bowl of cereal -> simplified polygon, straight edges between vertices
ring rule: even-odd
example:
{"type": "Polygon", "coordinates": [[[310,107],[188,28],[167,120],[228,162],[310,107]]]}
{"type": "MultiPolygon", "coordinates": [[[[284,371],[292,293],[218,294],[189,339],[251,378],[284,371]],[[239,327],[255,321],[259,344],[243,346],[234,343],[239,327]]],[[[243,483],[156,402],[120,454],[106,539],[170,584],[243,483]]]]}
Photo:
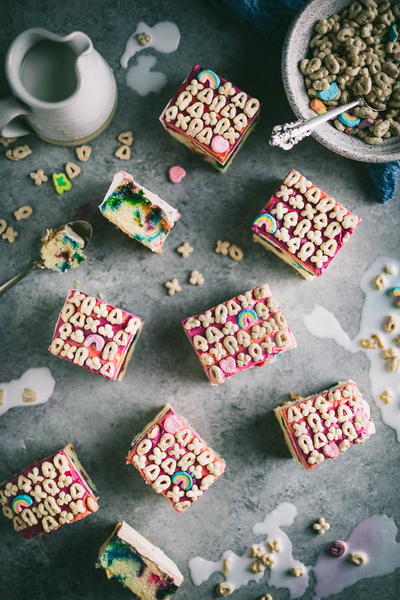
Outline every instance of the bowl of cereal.
{"type": "Polygon", "coordinates": [[[361,97],[365,99],[367,106],[359,106],[318,127],[312,134],[315,139],[329,149],[348,158],[365,162],[386,162],[400,159],[400,6],[387,0],[362,0],[351,2],[347,0],[311,0],[294,21],[287,35],[282,60],[282,71],[283,81],[289,104],[298,119],[307,119],[326,112],[332,107],[336,107],[361,97]]]}

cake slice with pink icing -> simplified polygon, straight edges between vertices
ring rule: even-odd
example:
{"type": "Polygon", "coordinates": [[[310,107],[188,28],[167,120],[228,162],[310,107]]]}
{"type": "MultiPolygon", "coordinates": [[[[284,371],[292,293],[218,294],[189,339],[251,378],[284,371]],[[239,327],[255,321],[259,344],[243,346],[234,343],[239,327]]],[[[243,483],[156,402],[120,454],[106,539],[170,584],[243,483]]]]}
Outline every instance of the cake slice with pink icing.
{"type": "Polygon", "coordinates": [[[217,453],[212,450],[183,417],[167,404],[143,430],[132,441],[130,450],[126,458],[126,464],[133,464],[148,484],[158,493],[163,495],[172,505],[176,512],[183,512],[190,508],[193,502],[197,501],[204,493],[225,471],[225,462],[217,453]]]}
{"type": "Polygon", "coordinates": [[[294,459],[307,469],[313,469],[326,459],[336,459],[352,445],[364,443],[371,434],[375,433],[375,427],[370,415],[370,408],[368,404],[363,398],[356,383],[352,380],[348,380],[316,394],[287,403],[275,409],[275,415],[283,431],[287,445],[294,459]]]}
{"type": "Polygon", "coordinates": [[[113,381],[122,379],[135,347],[141,331],[143,323],[141,318],[120,308],[116,307],[77,289],[71,289],[68,293],[67,298],[61,311],[54,330],[52,342],[48,350],[52,354],[86,369],[93,373],[99,373],[104,377],[113,381]]]}
{"type": "Polygon", "coordinates": [[[361,219],[297,171],[291,169],[276,192],[269,199],[252,224],[253,239],[294,268],[306,279],[312,279],[322,275],[359,225],[361,219]]]}
{"type": "Polygon", "coordinates": [[[55,530],[62,526],[84,518],[98,510],[96,489],[94,484],[80,462],[72,444],[68,444],[64,448],[40,461],[36,461],[6,481],[0,484],[0,503],[4,516],[11,520],[16,531],[26,538],[32,538],[55,530]]]}
{"type": "Polygon", "coordinates": [[[226,379],[239,372],[254,367],[259,367],[270,363],[286,351],[296,347],[296,340],[268,285],[264,284],[243,293],[217,306],[197,315],[186,318],[181,323],[212,385],[223,384],[226,379]]]}

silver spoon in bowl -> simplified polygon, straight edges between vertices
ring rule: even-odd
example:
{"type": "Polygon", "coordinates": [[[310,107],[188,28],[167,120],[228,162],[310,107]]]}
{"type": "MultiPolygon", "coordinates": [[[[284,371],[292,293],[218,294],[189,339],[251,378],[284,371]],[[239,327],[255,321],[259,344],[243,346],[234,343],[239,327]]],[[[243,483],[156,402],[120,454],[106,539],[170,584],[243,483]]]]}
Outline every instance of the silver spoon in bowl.
{"type": "MultiPolygon", "coordinates": [[[[325,113],[307,120],[301,119],[297,121],[275,126],[272,130],[272,134],[269,140],[269,145],[279,147],[285,150],[289,150],[304,138],[312,134],[313,130],[320,125],[332,119],[340,114],[357,106],[363,106],[373,109],[376,113],[381,111],[370,107],[363,97],[361,97],[353,101],[329,110],[325,113]]],[[[386,108],[381,110],[386,110],[386,108]]]]}
{"type": "MultiPolygon", "coordinates": [[[[56,234],[64,230],[68,231],[68,227],[73,233],[76,241],[79,246],[79,248],[83,250],[91,239],[93,230],[89,222],[82,220],[77,220],[63,225],[54,230],[50,230],[50,232],[56,234]]],[[[9,289],[14,285],[32,272],[39,269],[52,268],[47,266],[46,266],[44,258],[42,254],[37,258],[24,270],[11,278],[0,285],[0,296],[4,294],[9,289]]],[[[42,240],[41,250],[48,241],[49,230],[42,240]]]]}

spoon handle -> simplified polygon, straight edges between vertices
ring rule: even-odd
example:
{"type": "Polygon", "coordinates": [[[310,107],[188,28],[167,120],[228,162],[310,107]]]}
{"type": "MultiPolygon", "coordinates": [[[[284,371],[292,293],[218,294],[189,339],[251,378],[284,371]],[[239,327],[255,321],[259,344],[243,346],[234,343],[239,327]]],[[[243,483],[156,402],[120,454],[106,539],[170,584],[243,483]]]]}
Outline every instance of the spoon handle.
{"type": "Polygon", "coordinates": [[[22,279],[28,275],[33,271],[42,267],[40,261],[34,261],[31,265],[21,272],[0,285],[0,296],[2,296],[5,292],[22,279]]]}
{"type": "Polygon", "coordinates": [[[275,126],[272,130],[272,134],[268,143],[272,146],[278,146],[285,150],[289,150],[300,141],[306,137],[312,134],[314,129],[323,123],[332,119],[341,113],[350,109],[363,103],[363,99],[358,99],[330,110],[325,113],[307,120],[300,120],[298,121],[275,126]]]}

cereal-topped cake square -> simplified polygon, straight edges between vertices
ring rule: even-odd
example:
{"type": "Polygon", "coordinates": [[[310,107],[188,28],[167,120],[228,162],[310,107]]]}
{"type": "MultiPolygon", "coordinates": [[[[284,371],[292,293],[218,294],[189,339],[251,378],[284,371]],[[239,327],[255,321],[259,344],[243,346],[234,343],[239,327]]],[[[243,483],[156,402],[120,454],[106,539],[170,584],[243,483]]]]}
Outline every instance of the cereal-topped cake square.
{"type": "Polygon", "coordinates": [[[197,315],[186,318],[181,322],[207,376],[213,385],[223,384],[226,379],[239,372],[254,367],[260,367],[270,363],[286,351],[296,347],[295,338],[268,285],[264,284],[241,294],[217,306],[197,315]]]}
{"type": "Polygon", "coordinates": [[[345,382],[341,382],[328,389],[305,398],[300,398],[276,408],[275,415],[283,431],[287,445],[294,459],[307,469],[315,468],[326,459],[335,459],[355,443],[359,444],[365,442],[371,434],[375,433],[375,427],[370,415],[370,408],[368,404],[363,398],[356,383],[350,380],[345,382]]]}
{"type": "Polygon", "coordinates": [[[55,530],[62,526],[79,520],[97,511],[99,507],[97,501],[96,487],[83,467],[72,444],[68,444],[64,448],[40,461],[36,461],[8,480],[0,484],[0,502],[3,514],[13,522],[14,529],[25,538],[32,538],[55,530]]]}
{"type": "Polygon", "coordinates": [[[137,599],[142,600],[170,600],[183,582],[183,576],[176,565],[162,550],[151,543],[137,531],[125,522],[119,522],[113,532],[100,549],[96,566],[98,568],[103,568],[108,578],[114,578],[133,593],[131,600],[137,599]]]}
{"type": "Polygon", "coordinates": [[[296,170],[291,169],[279,188],[270,198],[258,216],[254,219],[252,227],[253,239],[275,254],[298,271],[306,280],[321,276],[358,226],[361,219],[314,184],[296,170]]]}
{"type": "Polygon", "coordinates": [[[190,425],[183,416],[179,414],[169,405],[165,405],[152,421],[146,425],[143,431],[135,436],[126,459],[126,464],[133,464],[145,480],[158,493],[162,494],[172,505],[176,512],[185,512],[225,471],[225,461],[214,451],[207,444],[190,425]]]}
{"type": "Polygon", "coordinates": [[[143,323],[141,318],[76,289],[71,289],[68,293],[67,298],[61,311],[54,330],[52,342],[48,350],[52,354],[82,367],[94,373],[99,373],[109,380],[122,380],[140,334],[143,323]]]}
{"type": "Polygon", "coordinates": [[[226,169],[253,128],[260,114],[260,104],[259,100],[249,95],[224,78],[217,75],[214,71],[195,65],[191,72],[181,85],[170,101],[160,117],[160,121],[169,134],[200,155],[218,169],[222,171],[226,169]]]}
{"type": "Polygon", "coordinates": [[[170,232],[180,217],[180,212],[157,195],[135,181],[131,174],[121,171],[115,175],[111,184],[99,208],[102,215],[130,237],[136,240],[156,253],[161,253],[165,242],[170,232]]]}

